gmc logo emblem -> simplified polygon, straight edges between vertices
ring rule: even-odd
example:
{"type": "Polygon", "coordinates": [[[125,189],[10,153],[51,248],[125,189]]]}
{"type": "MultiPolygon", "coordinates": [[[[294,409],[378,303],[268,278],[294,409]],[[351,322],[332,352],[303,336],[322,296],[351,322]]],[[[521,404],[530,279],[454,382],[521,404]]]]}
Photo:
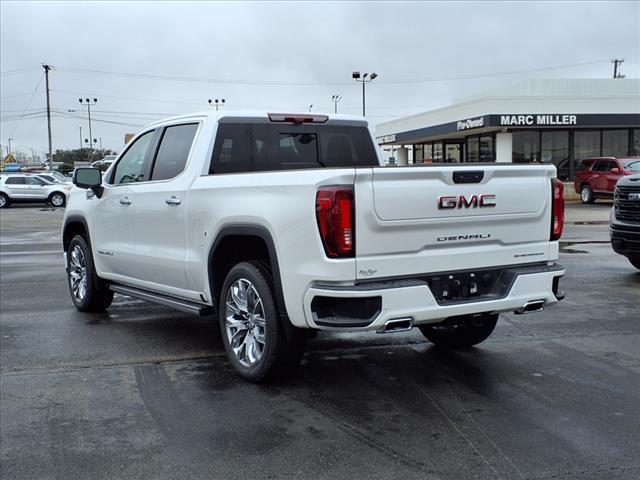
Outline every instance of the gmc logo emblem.
{"type": "Polygon", "coordinates": [[[467,199],[464,195],[456,196],[442,196],[438,197],[438,209],[451,209],[474,208],[494,207],[496,206],[494,194],[485,194],[483,195],[474,195],[467,199]]]}

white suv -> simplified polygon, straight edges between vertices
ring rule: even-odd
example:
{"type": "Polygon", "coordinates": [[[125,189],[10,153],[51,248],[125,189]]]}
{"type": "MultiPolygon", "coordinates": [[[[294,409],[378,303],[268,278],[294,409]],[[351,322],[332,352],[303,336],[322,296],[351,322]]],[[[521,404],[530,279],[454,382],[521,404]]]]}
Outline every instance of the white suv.
{"type": "Polygon", "coordinates": [[[37,175],[16,173],[14,174],[0,174],[0,208],[7,208],[12,203],[49,203],[56,207],[61,207],[65,206],[68,195],[73,185],[61,184],[55,184],[38,177],[37,175]]]}

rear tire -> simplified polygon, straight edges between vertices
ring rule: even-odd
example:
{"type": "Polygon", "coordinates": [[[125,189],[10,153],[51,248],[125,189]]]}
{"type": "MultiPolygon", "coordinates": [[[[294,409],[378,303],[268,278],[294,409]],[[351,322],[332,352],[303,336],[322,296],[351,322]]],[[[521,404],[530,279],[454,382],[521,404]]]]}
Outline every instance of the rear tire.
{"type": "Polygon", "coordinates": [[[69,289],[72,300],[78,310],[84,312],[104,312],[110,305],[113,299],[113,292],[108,288],[108,284],[98,277],[95,270],[91,249],[85,239],[80,235],[76,235],[71,241],[67,250],[67,276],[69,289]]]}
{"type": "Polygon", "coordinates": [[[487,339],[492,333],[495,328],[499,315],[497,314],[482,314],[478,316],[467,315],[458,317],[451,319],[445,323],[419,326],[420,331],[430,342],[437,346],[445,348],[467,348],[480,343],[487,339]]]}
{"type": "Polygon", "coordinates": [[[62,207],[66,204],[66,199],[65,195],[59,192],[55,192],[51,194],[49,198],[49,202],[55,207],[62,207]]]}
{"type": "Polygon", "coordinates": [[[8,208],[10,205],[10,201],[9,197],[5,194],[4,193],[0,193],[0,208],[8,208]]]}
{"type": "Polygon", "coordinates": [[[580,198],[582,203],[585,204],[591,204],[593,203],[595,199],[593,195],[593,192],[591,188],[588,184],[586,184],[581,187],[580,194],[580,198]]]}
{"type": "Polygon", "coordinates": [[[269,273],[264,265],[255,261],[238,263],[229,272],[222,287],[219,304],[219,321],[224,346],[230,362],[239,375],[252,382],[261,382],[284,377],[294,372],[301,360],[304,350],[304,339],[297,339],[290,341],[286,336],[280,315],[275,303],[274,286],[269,273]]]}

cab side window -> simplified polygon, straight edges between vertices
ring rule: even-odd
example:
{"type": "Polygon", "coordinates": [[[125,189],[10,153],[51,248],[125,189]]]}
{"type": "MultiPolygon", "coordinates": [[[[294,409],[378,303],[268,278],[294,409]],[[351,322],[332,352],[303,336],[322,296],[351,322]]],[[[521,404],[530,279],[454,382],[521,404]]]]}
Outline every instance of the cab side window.
{"type": "Polygon", "coordinates": [[[113,176],[111,180],[113,184],[120,184],[144,181],[144,169],[145,159],[153,139],[155,131],[150,131],[138,138],[122,157],[115,168],[113,176]]]}
{"type": "Polygon", "coordinates": [[[186,124],[167,127],[164,132],[158,151],[151,176],[151,180],[164,180],[174,178],[184,170],[198,126],[198,124],[186,124]]]}

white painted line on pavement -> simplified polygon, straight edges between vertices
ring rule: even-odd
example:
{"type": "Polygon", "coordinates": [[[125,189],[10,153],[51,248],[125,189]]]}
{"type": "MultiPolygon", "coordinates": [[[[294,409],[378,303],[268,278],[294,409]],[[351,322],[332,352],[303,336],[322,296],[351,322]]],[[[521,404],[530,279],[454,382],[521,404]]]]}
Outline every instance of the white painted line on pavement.
{"type": "Polygon", "coordinates": [[[57,251],[28,251],[6,252],[0,252],[0,256],[5,256],[36,255],[40,255],[57,254],[61,255],[64,253],[61,251],[55,250],[57,251]]]}

